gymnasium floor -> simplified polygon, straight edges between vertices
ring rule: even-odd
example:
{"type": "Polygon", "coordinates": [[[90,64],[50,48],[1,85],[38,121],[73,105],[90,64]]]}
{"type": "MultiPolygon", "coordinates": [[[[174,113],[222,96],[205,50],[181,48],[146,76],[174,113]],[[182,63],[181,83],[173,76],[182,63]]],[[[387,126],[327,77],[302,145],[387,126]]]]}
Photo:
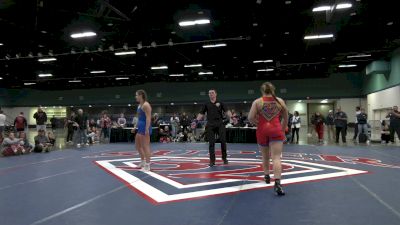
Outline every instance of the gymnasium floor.
{"type": "Polygon", "coordinates": [[[283,157],[284,165],[284,186],[287,195],[283,197],[274,196],[271,186],[263,183],[259,155],[254,144],[229,144],[230,164],[225,166],[218,162],[215,168],[207,168],[207,144],[201,143],[177,144],[152,144],[153,154],[152,172],[145,174],[134,167],[138,160],[132,144],[114,144],[100,145],[79,149],[67,149],[46,154],[34,154],[18,157],[0,158],[0,225],[67,224],[102,225],[116,224],[121,225],[147,225],[170,224],[177,225],[202,224],[207,225],[308,224],[349,224],[353,225],[400,224],[400,195],[397,191],[400,187],[400,149],[395,146],[328,146],[306,145],[286,145],[283,157]]]}

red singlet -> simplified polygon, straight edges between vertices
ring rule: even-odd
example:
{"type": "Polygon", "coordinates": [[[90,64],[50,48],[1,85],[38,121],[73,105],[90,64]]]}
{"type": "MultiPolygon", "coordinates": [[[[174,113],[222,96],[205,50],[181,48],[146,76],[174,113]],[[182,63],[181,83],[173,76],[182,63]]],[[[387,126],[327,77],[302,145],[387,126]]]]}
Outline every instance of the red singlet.
{"type": "Polygon", "coordinates": [[[282,126],[280,121],[281,109],[278,102],[272,97],[262,97],[262,105],[261,110],[258,110],[259,121],[256,134],[257,138],[257,143],[262,146],[269,146],[270,142],[282,142],[285,140],[285,136],[282,130],[282,126]]]}

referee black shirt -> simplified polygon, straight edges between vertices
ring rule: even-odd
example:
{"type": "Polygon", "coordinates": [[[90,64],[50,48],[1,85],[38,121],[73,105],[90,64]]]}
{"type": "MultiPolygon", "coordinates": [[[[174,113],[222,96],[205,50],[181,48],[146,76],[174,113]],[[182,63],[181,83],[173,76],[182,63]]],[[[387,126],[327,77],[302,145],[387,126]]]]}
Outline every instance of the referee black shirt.
{"type": "Polygon", "coordinates": [[[208,125],[219,125],[223,123],[223,115],[226,111],[226,109],[225,105],[217,100],[215,103],[212,103],[211,101],[204,104],[202,109],[200,112],[200,114],[206,115],[204,114],[207,113],[207,121],[208,125]]]}

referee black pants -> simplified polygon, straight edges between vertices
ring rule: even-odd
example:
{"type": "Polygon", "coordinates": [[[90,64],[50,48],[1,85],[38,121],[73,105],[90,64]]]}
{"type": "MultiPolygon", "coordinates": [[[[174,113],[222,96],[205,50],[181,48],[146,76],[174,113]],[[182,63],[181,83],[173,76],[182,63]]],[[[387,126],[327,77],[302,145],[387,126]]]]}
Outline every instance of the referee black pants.
{"type": "Polygon", "coordinates": [[[216,134],[218,134],[221,144],[222,159],[225,160],[227,159],[227,153],[226,134],[226,129],[222,122],[221,124],[207,124],[207,128],[206,128],[208,140],[209,140],[209,150],[210,160],[211,162],[215,162],[216,158],[215,154],[215,150],[216,134]]]}

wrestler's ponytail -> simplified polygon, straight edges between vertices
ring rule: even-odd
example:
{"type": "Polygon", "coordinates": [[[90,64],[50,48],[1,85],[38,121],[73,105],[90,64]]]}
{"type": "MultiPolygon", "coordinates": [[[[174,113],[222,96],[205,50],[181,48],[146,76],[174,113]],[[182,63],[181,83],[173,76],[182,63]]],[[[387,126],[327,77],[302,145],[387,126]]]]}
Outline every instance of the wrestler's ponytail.
{"type": "Polygon", "coordinates": [[[284,108],[283,107],[281,103],[277,98],[275,94],[275,87],[272,83],[268,82],[266,82],[262,84],[260,89],[262,93],[263,94],[268,95],[272,95],[272,96],[277,103],[279,104],[280,108],[284,108]]]}

